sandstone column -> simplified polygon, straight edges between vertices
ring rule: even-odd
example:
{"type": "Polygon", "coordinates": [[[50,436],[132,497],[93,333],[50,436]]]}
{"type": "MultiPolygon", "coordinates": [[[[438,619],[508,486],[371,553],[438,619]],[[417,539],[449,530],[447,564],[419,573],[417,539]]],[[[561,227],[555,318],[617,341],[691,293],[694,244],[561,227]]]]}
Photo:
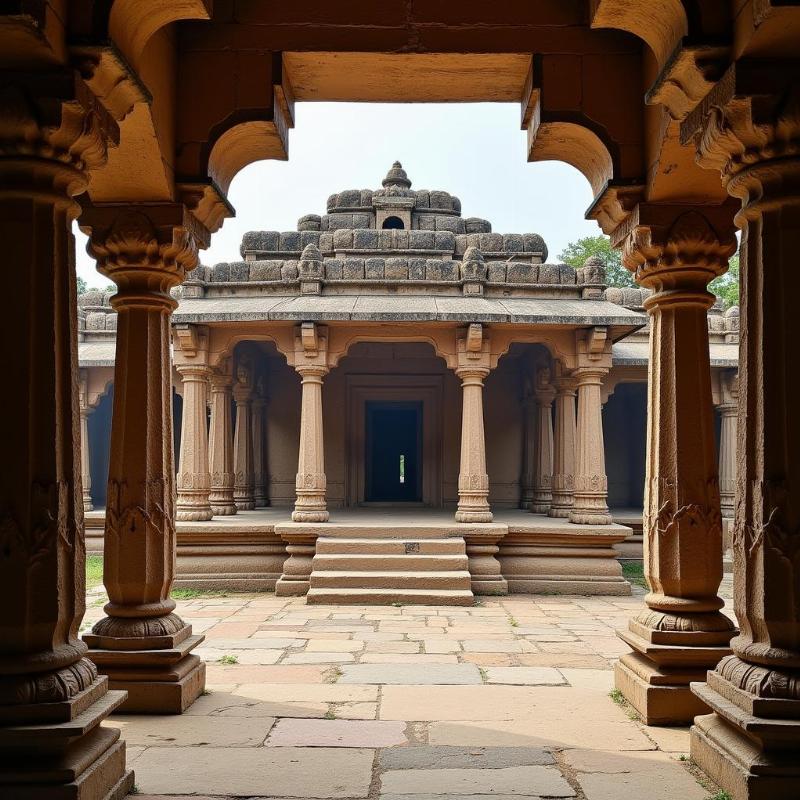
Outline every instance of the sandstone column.
{"type": "Polygon", "coordinates": [[[458,364],[455,371],[462,382],[462,421],[460,467],[458,487],[458,505],[455,518],[460,523],[491,522],[493,518],[488,500],[489,490],[489,480],[486,464],[483,400],[483,383],[490,370],[488,362],[488,344],[483,335],[482,325],[472,323],[463,338],[459,338],[458,364]]]}
{"type": "Polygon", "coordinates": [[[85,204],[80,226],[90,235],[89,251],[97,260],[99,270],[116,283],[118,290],[110,302],[118,313],[115,373],[104,549],[104,581],[109,598],[103,617],[85,637],[94,663],[111,678],[111,685],[127,689],[130,695],[123,709],[130,712],[179,713],[186,709],[203,690],[206,666],[190,651],[202,641],[174,611],[176,602],[169,597],[175,570],[175,499],[171,399],[170,316],[177,303],[169,293],[197,263],[196,222],[182,204],[156,203],[127,207],[115,205],[93,206],[85,204]]]}
{"type": "Polygon", "coordinates": [[[579,365],[574,374],[577,384],[578,399],[577,410],[577,431],[574,504],[569,516],[570,522],[578,524],[604,525],[612,522],[607,503],[607,483],[603,435],[601,385],[611,365],[611,345],[605,328],[598,327],[578,336],[579,365]]]}
{"type": "Polygon", "coordinates": [[[799,325],[800,273],[797,268],[800,239],[800,73],[796,62],[759,62],[733,65],[712,90],[713,105],[704,103],[684,124],[684,135],[694,134],[701,165],[720,170],[729,193],[742,201],[736,221],[741,229],[741,315],[736,512],[733,540],[734,605],[741,631],[731,642],[733,652],[708,673],[708,684],[693,684],[692,689],[715,713],[695,719],[691,743],[692,758],[734,798],[785,800],[796,797],[800,783],[800,496],[800,417],[796,410],[800,391],[799,325]]]}
{"type": "Polygon", "coordinates": [[[534,497],[536,469],[536,444],[537,408],[532,384],[526,375],[522,401],[523,423],[523,464],[521,485],[521,500],[520,507],[529,510],[534,497]]]}
{"type": "Polygon", "coordinates": [[[650,591],[645,598],[647,608],[632,619],[627,630],[618,634],[635,652],[622,657],[616,667],[616,684],[648,724],[686,724],[705,708],[689,690],[689,681],[698,679],[726,653],[734,626],[719,610],[724,604],[717,594],[722,574],[722,536],[714,434],[707,322],[707,311],[715,299],[707,290],[708,282],[724,271],[735,248],[730,210],[723,208],[718,212],[642,204],[634,212],[635,225],[625,246],[625,264],[636,269],[636,280],[654,292],[643,302],[651,318],[648,394],[648,434],[644,521],[644,549],[645,571],[650,591]]]}
{"type": "Polygon", "coordinates": [[[91,491],[90,448],[88,428],[88,415],[90,411],[88,404],[88,390],[86,374],[82,374],[80,382],[79,395],[80,435],[81,475],[83,508],[84,512],[93,511],[91,491]]]}
{"type": "Polygon", "coordinates": [[[211,371],[211,412],[209,438],[209,465],[211,481],[209,499],[213,514],[223,516],[234,515],[238,512],[234,499],[234,469],[232,419],[232,378],[229,372],[229,367],[225,366],[220,369],[211,371]]]}
{"type": "Polygon", "coordinates": [[[210,503],[210,478],[208,452],[207,401],[210,370],[207,364],[208,342],[208,330],[201,326],[179,326],[174,333],[176,367],[183,380],[183,407],[179,464],[177,479],[178,490],[176,508],[177,520],[196,521],[211,520],[213,513],[210,503]]]}
{"type": "Polygon", "coordinates": [[[116,138],[116,127],[75,73],[66,70],[9,75],[0,94],[0,238],[2,242],[6,301],[0,321],[5,371],[16,384],[0,394],[0,436],[4,456],[0,463],[0,668],[0,759],[4,765],[0,796],[48,798],[124,796],[133,784],[133,774],[125,770],[125,747],[117,730],[99,725],[125,698],[124,692],[108,692],[107,679],[98,673],[77,633],[85,610],[85,553],[81,483],[74,243],[70,228],[80,209],[72,198],[87,188],[87,171],[101,166],[106,160],[106,146],[116,138]]]}
{"type": "Polygon", "coordinates": [[[263,377],[257,381],[251,404],[252,419],[251,423],[252,435],[253,469],[253,498],[255,507],[263,507],[269,505],[266,490],[265,457],[265,431],[264,424],[267,401],[265,392],[263,377]]]}
{"type": "Polygon", "coordinates": [[[551,373],[548,367],[540,367],[537,372],[535,394],[537,406],[537,426],[535,448],[536,469],[534,495],[529,509],[533,513],[548,513],[552,500],[553,446],[553,436],[552,407],[555,395],[555,390],[551,383],[551,373]]]}
{"type": "Polygon", "coordinates": [[[720,422],[719,474],[720,488],[721,510],[723,519],[733,519],[735,503],[737,428],[738,406],[738,379],[734,371],[726,371],[720,378],[720,395],[717,407],[720,414],[720,422]]]}
{"type": "Polygon", "coordinates": [[[236,416],[234,436],[234,500],[237,510],[252,510],[255,506],[253,495],[253,446],[251,426],[252,372],[247,362],[240,361],[237,371],[237,381],[233,388],[233,395],[236,405],[236,416]]]}
{"type": "Polygon", "coordinates": [[[296,334],[293,365],[302,378],[302,398],[295,508],[292,515],[293,522],[327,522],[329,518],[326,502],[326,484],[323,425],[322,388],[323,380],[328,371],[327,360],[327,331],[313,323],[302,323],[296,334]]]}
{"type": "Polygon", "coordinates": [[[552,502],[548,513],[551,517],[568,518],[574,504],[576,441],[575,380],[565,374],[560,374],[557,381],[557,390],[555,402],[555,425],[552,494],[552,502]]]}

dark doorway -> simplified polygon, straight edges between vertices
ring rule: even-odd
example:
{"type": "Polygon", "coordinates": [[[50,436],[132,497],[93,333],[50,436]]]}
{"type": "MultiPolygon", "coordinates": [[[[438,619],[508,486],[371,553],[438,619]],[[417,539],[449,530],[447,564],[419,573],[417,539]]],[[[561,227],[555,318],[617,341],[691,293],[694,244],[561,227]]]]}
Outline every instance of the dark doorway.
{"type": "Polygon", "coordinates": [[[383,229],[397,229],[401,230],[406,228],[403,222],[399,217],[395,216],[388,216],[384,221],[382,225],[383,229]]]}
{"type": "Polygon", "coordinates": [[[370,502],[422,502],[422,402],[366,402],[365,501],[370,502]]]}

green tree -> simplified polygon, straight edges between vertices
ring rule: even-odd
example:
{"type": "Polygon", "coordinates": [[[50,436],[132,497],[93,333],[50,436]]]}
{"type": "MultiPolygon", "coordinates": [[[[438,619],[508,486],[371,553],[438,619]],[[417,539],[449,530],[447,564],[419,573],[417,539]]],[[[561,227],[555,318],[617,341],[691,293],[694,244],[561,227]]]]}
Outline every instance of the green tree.
{"type": "Polygon", "coordinates": [[[582,267],[588,258],[595,256],[601,259],[606,270],[607,285],[617,287],[630,287],[635,286],[632,273],[622,265],[620,252],[612,247],[608,238],[602,234],[583,238],[568,244],[558,256],[559,260],[576,268],[582,267]]]}
{"type": "Polygon", "coordinates": [[[77,294],[79,295],[85,293],[87,290],[87,285],[85,279],[77,275],[77,294]]]}
{"type": "Polygon", "coordinates": [[[729,259],[729,267],[728,272],[712,281],[709,285],[709,288],[717,297],[722,299],[726,309],[739,304],[740,278],[740,265],[739,254],[737,253],[729,259]]]}

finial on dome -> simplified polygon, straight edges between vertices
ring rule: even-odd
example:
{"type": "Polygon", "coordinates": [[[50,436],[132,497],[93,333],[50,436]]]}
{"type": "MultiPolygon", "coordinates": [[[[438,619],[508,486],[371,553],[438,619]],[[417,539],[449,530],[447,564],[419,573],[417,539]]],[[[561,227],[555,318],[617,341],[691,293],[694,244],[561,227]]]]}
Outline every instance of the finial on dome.
{"type": "Polygon", "coordinates": [[[406,172],[403,168],[401,162],[395,161],[382,182],[383,187],[387,188],[391,186],[399,186],[408,189],[412,184],[408,177],[406,172]]]}

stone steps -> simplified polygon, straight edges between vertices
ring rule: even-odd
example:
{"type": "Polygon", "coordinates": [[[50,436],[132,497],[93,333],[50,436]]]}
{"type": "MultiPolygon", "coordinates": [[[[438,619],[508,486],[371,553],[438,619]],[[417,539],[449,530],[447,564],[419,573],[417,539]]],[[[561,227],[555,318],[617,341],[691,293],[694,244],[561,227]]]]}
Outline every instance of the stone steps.
{"type": "Polygon", "coordinates": [[[464,537],[452,537],[444,539],[352,538],[318,537],[306,602],[374,605],[398,603],[413,604],[472,605],[473,597],[464,537]]]}

